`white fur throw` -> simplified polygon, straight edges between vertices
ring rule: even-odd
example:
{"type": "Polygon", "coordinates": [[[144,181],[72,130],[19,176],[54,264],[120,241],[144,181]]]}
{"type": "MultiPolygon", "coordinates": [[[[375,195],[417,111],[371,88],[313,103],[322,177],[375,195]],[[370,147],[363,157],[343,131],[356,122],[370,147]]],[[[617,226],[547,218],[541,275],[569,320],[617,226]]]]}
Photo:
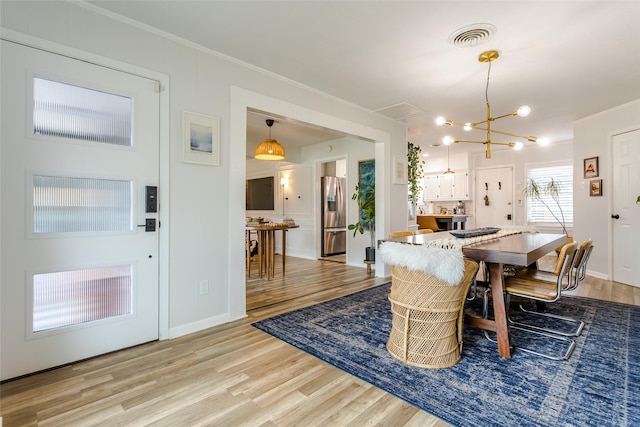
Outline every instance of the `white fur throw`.
{"type": "Polygon", "coordinates": [[[464,264],[463,255],[460,247],[443,248],[420,245],[405,244],[396,242],[382,242],[378,251],[379,258],[387,264],[405,267],[410,270],[424,272],[452,285],[457,285],[463,277],[464,271],[464,264]]]}

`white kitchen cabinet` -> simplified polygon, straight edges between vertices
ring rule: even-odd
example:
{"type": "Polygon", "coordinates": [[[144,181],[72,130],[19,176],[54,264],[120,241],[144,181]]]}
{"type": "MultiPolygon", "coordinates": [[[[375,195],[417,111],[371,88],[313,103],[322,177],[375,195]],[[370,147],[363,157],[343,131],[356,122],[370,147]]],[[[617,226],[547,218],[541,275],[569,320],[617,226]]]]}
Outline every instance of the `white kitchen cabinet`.
{"type": "Polygon", "coordinates": [[[466,171],[460,171],[455,173],[453,180],[452,199],[455,200],[469,200],[469,193],[468,189],[469,185],[468,172],[466,171]]]}
{"type": "Polygon", "coordinates": [[[452,176],[443,174],[429,174],[424,176],[424,201],[446,201],[469,200],[469,182],[467,170],[455,171],[452,176]]]}
{"type": "Polygon", "coordinates": [[[423,196],[425,201],[434,200],[438,200],[439,188],[439,182],[438,175],[425,175],[423,179],[424,185],[424,191],[423,196]]]}

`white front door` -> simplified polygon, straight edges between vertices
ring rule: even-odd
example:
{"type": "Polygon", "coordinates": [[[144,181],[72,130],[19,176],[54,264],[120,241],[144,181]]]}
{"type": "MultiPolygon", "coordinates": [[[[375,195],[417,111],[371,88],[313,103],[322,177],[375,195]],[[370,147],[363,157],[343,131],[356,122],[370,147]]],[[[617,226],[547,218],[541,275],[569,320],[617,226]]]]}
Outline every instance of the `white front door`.
{"type": "Polygon", "coordinates": [[[2,40],[1,99],[1,237],[1,367],[2,380],[158,339],[158,231],[145,231],[147,220],[157,220],[157,213],[145,205],[146,187],[157,187],[159,176],[159,97],[155,81],[2,40]]]}
{"type": "Polygon", "coordinates": [[[613,259],[613,281],[640,287],[640,267],[638,263],[640,256],[640,203],[636,204],[637,197],[640,196],[640,129],[613,136],[612,153],[613,162],[612,197],[612,203],[613,259]]]}
{"type": "Polygon", "coordinates": [[[475,209],[474,218],[476,227],[499,227],[513,225],[513,167],[497,167],[499,168],[476,169],[475,209]]]}

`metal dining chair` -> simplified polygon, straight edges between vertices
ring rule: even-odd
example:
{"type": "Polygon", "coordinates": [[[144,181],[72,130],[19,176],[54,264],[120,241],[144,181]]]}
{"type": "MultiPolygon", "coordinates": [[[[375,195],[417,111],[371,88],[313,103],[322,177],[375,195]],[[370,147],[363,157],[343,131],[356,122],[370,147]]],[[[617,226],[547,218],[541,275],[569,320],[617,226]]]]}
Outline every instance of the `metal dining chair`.
{"type": "Polygon", "coordinates": [[[400,237],[407,236],[411,236],[415,234],[411,231],[397,231],[395,232],[390,232],[389,234],[389,238],[400,237]]]}
{"type": "Polygon", "coordinates": [[[581,281],[583,281],[586,275],[587,264],[594,246],[593,247],[592,239],[588,239],[579,246],[578,253],[575,264],[574,272],[573,276],[574,280],[573,284],[569,286],[566,290],[568,291],[576,289],[581,281]]]}
{"type": "Polygon", "coordinates": [[[419,229],[414,232],[415,235],[427,234],[431,234],[435,232],[431,229],[419,229]]]}
{"type": "MultiPolygon", "coordinates": [[[[550,313],[528,310],[524,308],[522,299],[551,303],[559,300],[563,292],[572,282],[578,246],[577,242],[563,244],[553,273],[554,281],[537,279],[523,275],[518,275],[510,277],[505,277],[505,287],[507,318],[510,328],[516,329],[543,336],[566,343],[568,347],[562,357],[538,351],[522,346],[517,347],[523,351],[554,360],[565,360],[569,358],[575,348],[576,342],[569,336],[579,336],[584,326],[584,322],[571,318],[550,313]],[[509,314],[510,301],[513,296],[520,298],[519,306],[522,311],[534,315],[543,316],[577,324],[575,331],[566,332],[519,321],[512,320],[509,314]]],[[[488,295],[490,288],[484,293],[483,312],[484,317],[488,318],[488,295]]],[[[488,339],[493,340],[485,333],[488,339]]]]}
{"type": "MultiPolygon", "coordinates": [[[[565,276],[566,280],[563,284],[563,291],[570,291],[576,289],[581,281],[583,281],[586,275],[586,271],[587,263],[593,248],[592,239],[588,239],[579,245],[573,269],[570,276],[565,276]]],[[[556,277],[555,272],[535,269],[523,269],[516,274],[517,277],[554,282],[556,281],[556,277]]]]}

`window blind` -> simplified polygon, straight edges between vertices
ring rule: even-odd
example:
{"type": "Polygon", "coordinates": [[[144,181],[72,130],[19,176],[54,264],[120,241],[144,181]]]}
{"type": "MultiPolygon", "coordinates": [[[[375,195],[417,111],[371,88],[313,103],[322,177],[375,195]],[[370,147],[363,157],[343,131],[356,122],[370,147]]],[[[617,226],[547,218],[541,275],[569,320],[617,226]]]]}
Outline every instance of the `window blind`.
{"type": "Polygon", "coordinates": [[[550,195],[543,194],[542,199],[544,203],[532,198],[527,198],[527,223],[547,225],[557,224],[564,218],[565,226],[571,226],[573,222],[573,166],[571,162],[567,161],[566,163],[535,167],[531,167],[527,169],[527,177],[535,180],[543,189],[553,179],[559,188],[559,195],[557,203],[550,195]]]}

